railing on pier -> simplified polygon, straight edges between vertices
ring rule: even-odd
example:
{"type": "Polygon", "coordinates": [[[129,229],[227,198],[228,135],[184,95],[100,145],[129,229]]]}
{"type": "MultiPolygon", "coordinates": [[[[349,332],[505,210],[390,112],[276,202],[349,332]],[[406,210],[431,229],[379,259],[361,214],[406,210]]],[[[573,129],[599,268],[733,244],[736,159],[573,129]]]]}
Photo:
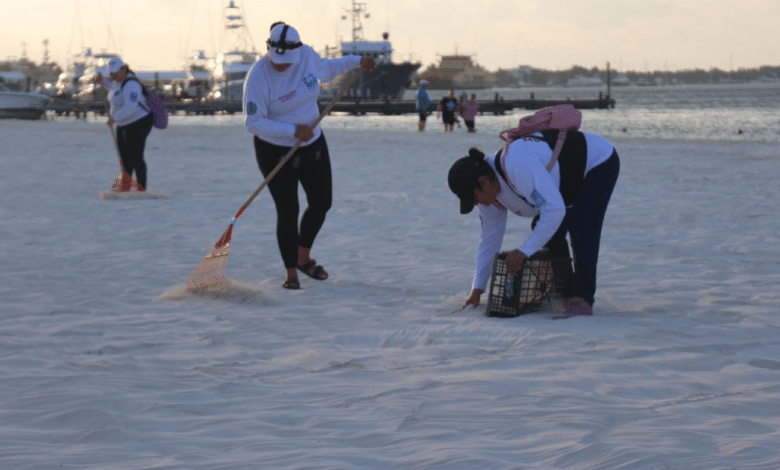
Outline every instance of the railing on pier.
{"type": "MultiPolygon", "coordinates": [[[[527,99],[506,100],[501,99],[485,100],[478,100],[480,107],[480,114],[501,115],[512,112],[515,108],[519,109],[534,110],[566,103],[574,105],[577,109],[605,109],[614,108],[615,100],[610,97],[599,94],[599,98],[591,99],[537,99],[532,95],[527,99]]],[[[369,114],[392,115],[417,114],[414,101],[408,100],[397,101],[367,100],[363,101],[343,101],[336,104],[332,112],[341,112],[353,115],[364,115],[369,114]]],[[[170,113],[190,115],[241,114],[243,104],[239,101],[222,101],[188,102],[171,101],[166,103],[170,113]]],[[[105,102],[70,102],[54,101],[48,109],[58,115],[68,115],[72,114],[78,116],[90,113],[105,115],[108,109],[105,102]]],[[[321,100],[319,104],[320,110],[324,109],[329,100],[321,100]]]]}

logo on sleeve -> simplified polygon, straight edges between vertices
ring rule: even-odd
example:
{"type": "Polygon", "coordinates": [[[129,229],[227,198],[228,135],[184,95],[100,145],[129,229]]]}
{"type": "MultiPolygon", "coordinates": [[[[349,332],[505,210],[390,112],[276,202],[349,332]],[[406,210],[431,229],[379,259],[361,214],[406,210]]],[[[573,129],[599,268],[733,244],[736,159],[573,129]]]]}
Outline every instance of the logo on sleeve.
{"type": "Polygon", "coordinates": [[[133,102],[137,102],[138,100],[138,93],[136,92],[131,92],[130,97],[130,101],[133,102]]]}
{"type": "Polygon", "coordinates": [[[545,203],[546,205],[546,201],[542,195],[535,189],[534,190],[531,194],[531,197],[534,202],[534,204],[536,208],[541,208],[545,203]]]}
{"type": "Polygon", "coordinates": [[[302,79],[304,84],[308,87],[306,88],[312,89],[316,86],[318,85],[317,79],[314,75],[310,73],[302,79]]]}
{"type": "Polygon", "coordinates": [[[256,104],[254,102],[250,101],[247,104],[247,113],[248,115],[252,115],[256,114],[258,109],[256,104]]]}

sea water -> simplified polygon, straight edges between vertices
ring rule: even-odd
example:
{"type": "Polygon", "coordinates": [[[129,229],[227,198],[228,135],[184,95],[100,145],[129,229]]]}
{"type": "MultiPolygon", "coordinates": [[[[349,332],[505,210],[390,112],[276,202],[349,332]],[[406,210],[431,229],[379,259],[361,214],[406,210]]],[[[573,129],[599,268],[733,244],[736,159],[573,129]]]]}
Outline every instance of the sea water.
{"type": "MultiPolygon", "coordinates": [[[[614,140],[717,141],[780,143],[780,83],[751,83],[747,84],[645,86],[613,87],[610,94],[616,101],[615,108],[604,110],[583,110],[583,130],[597,133],[614,140]]],[[[494,99],[496,95],[505,101],[528,99],[532,94],[537,99],[594,99],[607,90],[597,87],[535,87],[518,89],[508,88],[495,88],[483,90],[457,90],[456,95],[476,93],[478,100],[494,99]]],[[[354,116],[343,113],[334,113],[323,121],[324,129],[365,130],[397,133],[417,132],[417,116],[412,114],[396,116],[372,115],[354,116]]],[[[481,114],[476,117],[477,133],[495,135],[503,130],[515,126],[519,118],[534,111],[516,108],[504,115],[481,114]]],[[[176,115],[171,117],[171,125],[243,126],[242,115],[192,116],[176,115]]],[[[443,127],[435,112],[429,117],[426,132],[441,132],[443,127]]],[[[434,104],[447,93],[443,90],[431,90],[429,94],[434,104]]],[[[408,89],[403,99],[413,99],[416,91],[408,89]]],[[[465,126],[455,127],[455,132],[465,132],[465,126]]]]}

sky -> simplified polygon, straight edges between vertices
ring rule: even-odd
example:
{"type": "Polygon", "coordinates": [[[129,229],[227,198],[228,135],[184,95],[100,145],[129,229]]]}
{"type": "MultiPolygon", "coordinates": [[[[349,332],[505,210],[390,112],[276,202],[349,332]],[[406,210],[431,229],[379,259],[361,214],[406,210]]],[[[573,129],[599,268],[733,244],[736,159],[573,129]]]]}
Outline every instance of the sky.
{"type": "MultiPolygon", "coordinates": [[[[457,53],[472,55],[475,61],[492,71],[525,65],[550,70],[564,70],[576,66],[604,69],[609,61],[612,69],[627,71],[678,70],[694,68],[732,70],[780,64],[780,0],[552,0],[375,0],[361,3],[369,17],[362,17],[364,38],[377,40],[387,31],[395,49],[394,60],[421,61],[424,68],[439,61],[441,55],[457,53]]],[[[69,56],[86,47],[118,53],[136,70],[180,70],[186,57],[201,49],[210,57],[229,48],[233,41],[224,31],[224,13],[229,0],[0,0],[0,60],[25,56],[38,63],[43,60],[44,40],[48,38],[50,58],[63,66],[69,56]]],[[[269,24],[282,20],[298,28],[303,41],[319,52],[351,37],[352,20],[341,18],[351,6],[351,0],[298,1],[237,0],[256,51],[264,54],[269,24]]]]}

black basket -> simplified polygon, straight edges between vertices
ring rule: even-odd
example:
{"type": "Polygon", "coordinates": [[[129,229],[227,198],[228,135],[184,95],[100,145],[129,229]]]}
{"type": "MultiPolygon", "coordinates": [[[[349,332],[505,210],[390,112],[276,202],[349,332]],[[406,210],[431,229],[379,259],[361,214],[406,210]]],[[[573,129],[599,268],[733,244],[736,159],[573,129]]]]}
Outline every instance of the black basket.
{"type": "Polygon", "coordinates": [[[495,256],[488,294],[486,315],[497,317],[514,317],[534,311],[553,294],[564,292],[571,273],[571,260],[567,258],[552,258],[547,251],[540,251],[525,260],[520,271],[514,276],[507,273],[505,261],[507,253],[500,253],[495,256]]]}

